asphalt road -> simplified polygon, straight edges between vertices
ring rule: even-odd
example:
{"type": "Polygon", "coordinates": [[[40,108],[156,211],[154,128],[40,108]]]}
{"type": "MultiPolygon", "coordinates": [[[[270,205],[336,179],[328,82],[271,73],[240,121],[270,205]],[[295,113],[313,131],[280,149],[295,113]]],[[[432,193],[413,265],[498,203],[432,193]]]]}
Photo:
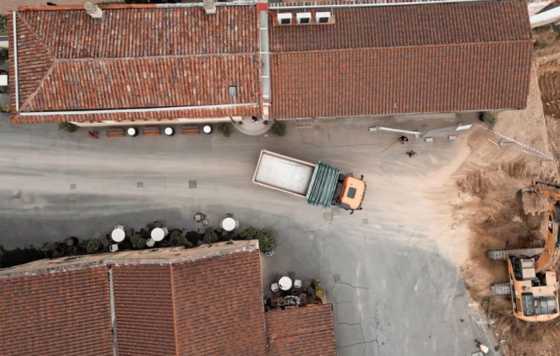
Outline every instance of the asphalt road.
{"type": "MultiPolygon", "coordinates": [[[[83,131],[71,134],[58,131],[52,126],[13,128],[4,120],[0,121],[0,243],[10,247],[59,239],[71,235],[86,237],[108,232],[116,222],[138,227],[156,219],[163,219],[171,226],[189,226],[194,211],[205,211],[215,225],[225,213],[234,213],[243,224],[269,228],[276,232],[279,246],[274,256],[265,258],[265,277],[268,281],[275,273],[292,271],[303,277],[319,277],[335,307],[337,342],[339,355],[470,355],[474,350],[474,339],[486,340],[486,335],[479,325],[476,313],[469,309],[465,288],[456,268],[442,254],[433,237],[439,214],[425,197],[425,188],[430,186],[430,174],[442,169],[455,159],[459,143],[448,143],[443,137],[432,144],[412,141],[407,145],[397,144],[395,135],[368,132],[367,126],[387,121],[345,120],[289,125],[287,137],[247,137],[237,133],[228,138],[219,135],[122,139],[89,139],[83,131]],[[262,147],[307,160],[323,160],[358,174],[365,174],[368,190],[364,209],[351,216],[344,211],[307,206],[302,200],[252,185],[250,180],[259,152],[262,147]],[[415,158],[408,158],[404,152],[412,148],[419,153],[415,158]]],[[[413,127],[428,130],[433,122],[418,119],[413,127]]],[[[413,126],[402,120],[392,120],[393,125],[413,126]]]]}

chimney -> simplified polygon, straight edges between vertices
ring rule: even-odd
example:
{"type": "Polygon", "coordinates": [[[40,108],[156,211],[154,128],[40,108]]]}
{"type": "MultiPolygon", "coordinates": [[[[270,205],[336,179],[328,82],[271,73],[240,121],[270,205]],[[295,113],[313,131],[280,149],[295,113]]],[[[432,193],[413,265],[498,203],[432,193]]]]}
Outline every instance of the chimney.
{"type": "Polygon", "coordinates": [[[205,12],[208,15],[216,14],[216,5],[215,0],[203,0],[203,4],[205,12]]]}
{"type": "Polygon", "coordinates": [[[87,14],[91,17],[95,19],[99,19],[103,17],[103,12],[99,6],[89,1],[84,2],[84,7],[87,14]]]}

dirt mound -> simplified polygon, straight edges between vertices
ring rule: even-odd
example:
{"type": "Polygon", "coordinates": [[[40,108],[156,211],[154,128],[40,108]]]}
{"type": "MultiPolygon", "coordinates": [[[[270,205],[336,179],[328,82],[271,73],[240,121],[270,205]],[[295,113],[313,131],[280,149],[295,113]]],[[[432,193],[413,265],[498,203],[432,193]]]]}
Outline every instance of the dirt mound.
{"type": "Polygon", "coordinates": [[[557,119],[560,118],[560,71],[553,71],[546,71],[539,76],[539,84],[541,89],[545,115],[550,116],[557,119]]]}
{"type": "MultiPolygon", "coordinates": [[[[491,261],[487,256],[487,251],[491,249],[536,247],[542,246],[542,234],[544,214],[526,215],[523,210],[523,196],[520,191],[530,185],[533,180],[549,181],[556,173],[556,164],[543,161],[511,147],[501,147],[495,144],[491,133],[484,131],[476,131],[468,138],[472,153],[455,176],[459,194],[455,209],[460,209],[463,222],[468,225],[470,232],[468,261],[461,267],[466,285],[472,297],[486,313],[497,342],[496,346],[506,355],[519,356],[523,355],[540,356],[557,355],[560,348],[560,321],[542,324],[531,324],[517,320],[513,316],[510,298],[490,296],[490,285],[508,280],[506,264],[499,261],[491,261]]],[[[538,138],[527,138],[537,142],[538,138]]]]}

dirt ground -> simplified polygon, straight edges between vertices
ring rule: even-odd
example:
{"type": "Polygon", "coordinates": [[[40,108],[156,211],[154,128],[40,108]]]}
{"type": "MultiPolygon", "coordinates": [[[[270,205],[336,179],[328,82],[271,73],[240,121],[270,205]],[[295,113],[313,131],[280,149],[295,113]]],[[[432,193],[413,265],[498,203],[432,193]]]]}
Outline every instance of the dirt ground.
{"type": "Polygon", "coordinates": [[[519,356],[523,355],[540,356],[558,355],[560,347],[560,320],[547,323],[531,324],[519,321],[512,316],[510,299],[490,296],[490,285],[497,282],[507,281],[506,264],[490,261],[485,254],[490,249],[535,247],[542,246],[543,216],[525,216],[522,211],[519,191],[533,180],[559,181],[557,160],[560,155],[560,55],[560,49],[555,41],[550,48],[537,50],[531,81],[530,94],[527,109],[519,112],[503,112],[497,115],[497,122],[493,132],[481,127],[472,132],[467,142],[471,153],[455,175],[457,194],[453,214],[456,223],[468,226],[470,232],[468,257],[461,267],[469,291],[476,304],[486,313],[496,338],[497,346],[504,355],[519,356]],[[549,160],[525,149],[494,133],[509,137],[554,158],[549,160]]]}

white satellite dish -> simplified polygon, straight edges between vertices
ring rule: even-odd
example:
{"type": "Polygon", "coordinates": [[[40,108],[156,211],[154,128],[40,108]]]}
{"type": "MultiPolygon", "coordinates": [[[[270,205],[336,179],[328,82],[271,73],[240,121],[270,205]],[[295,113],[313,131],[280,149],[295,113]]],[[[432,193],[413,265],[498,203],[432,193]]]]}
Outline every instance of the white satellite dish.
{"type": "Polygon", "coordinates": [[[124,226],[120,225],[116,226],[115,226],[111,233],[111,238],[114,242],[118,243],[123,242],[126,237],[124,226]]]}

